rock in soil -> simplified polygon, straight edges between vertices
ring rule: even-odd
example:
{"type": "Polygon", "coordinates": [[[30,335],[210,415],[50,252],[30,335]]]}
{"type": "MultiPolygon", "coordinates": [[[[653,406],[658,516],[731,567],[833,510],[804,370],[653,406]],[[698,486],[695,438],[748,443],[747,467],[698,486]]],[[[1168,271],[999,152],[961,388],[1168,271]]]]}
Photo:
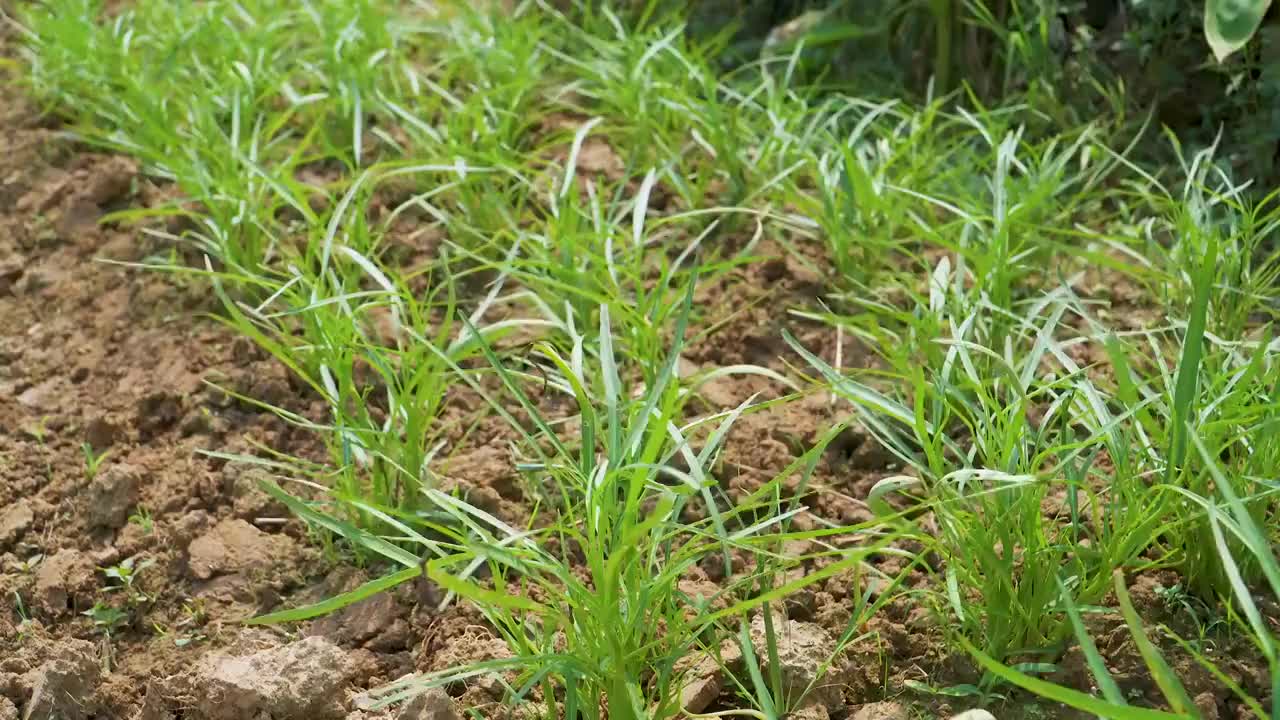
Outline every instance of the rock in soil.
{"type": "Polygon", "coordinates": [[[206,580],[220,574],[269,569],[279,560],[292,556],[294,540],[286,536],[266,534],[241,519],[230,519],[220,523],[207,533],[192,541],[188,549],[190,573],[197,579],[206,580]]]}
{"type": "Polygon", "coordinates": [[[96,528],[116,529],[124,525],[137,502],[140,479],[140,472],[131,465],[121,463],[111,465],[101,470],[90,484],[87,491],[88,501],[88,515],[91,525],[96,528]]]}
{"type": "Polygon", "coordinates": [[[802,707],[787,714],[787,720],[830,720],[830,715],[827,709],[823,706],[819,704],[810,704],[802,707]]]}
{"type": "Polygon", "coordinates": [[[190,694],[196,698],[195,717],[205,720],[240,720],[265,716],[277,720],[319,720],[344,716],[340,701],[352,671],[350,660],[344,651],[323,638],[310,637],[297,642],[245,656],[210,655],[198,666],[190,680],[190,694]]]}
{"type": "Polygon", "coordinates": [[[719,662],[713,657],[700,655],[683,658],[677,665],[676,670],[684,674],[680,698],[681,708],[687,713],[696,714],[701,713],[713,704],[725,689],[724,666],[734,672],[742,660],[741,649],[731,641],[721,645],[719,662]]]}
{"type": "MultiPolygon", "coordinates": [[[[786,699],[790,702],[803,701],[803,707],[796,711],[806,713],[795,717],[817,720],[828,716],[828,710],[843,707],[841,662],[831,662],[836,645],[829,633],[817,624],[790,620],[774,615],[774,632],[778,645],[777,650],[786,699]],[[820,678],[817,673],[829,663],[827,674],[820,678]]],[[[712,705],[726,687],[722,666],[734,673],[743,660],[740,648],[734,642],[726,642],[721,648],[719,664],[712,657],[687,658],[676,667],[685,674],[680,698],[681,706],[688,713],[700,713],[712,705]]],[[[763,662],[769,655],[763,616],[756,616],[751,626],[751,638],[757,657],[763,662]]],[[[862,720],[881,720],[880,716],[872,715],[862,720]]],[[[885,715],[883,720],[897,720],[896,716],[885,715]]]]}
{"type": "Polygon", "coordinates": [[[59,656],[45,662],[27,674],[32,693],[23,716],[24,720],[43,720],[47,718],[60,718],[64,720],[81,720],[89,715],[91,708],[86,705],[98,680],[99,666],[94,657],[94,646],[90,642],[79,640],[69,640],[60,647],[59,656]]]}
{"type": "Polygon", "coordinates": [[[34,512],[28,500],[23,499],[14,503],[0,515],[0,550],[4,550],[11,544],[21,538],[34,521],[34,512]]]}
{"type": "Polygon", "coordinates": [[[431,688],[403,705],[396,716],[396,720],[461,720],[453,701],[443,689],[437,688],[431,688]]]}
{"type": "Polygon", "coordinates": [[[907,710],[902,704],[895,702],[876,702],[859,706],[851,716],[851,720],[910,720],[910,715],[907,710]]]}
{"type": "MultiPolygon", "coordinates": [[[[784,619],[775,614],[773,626],[785,695],[791,702],[802,698],[806,704],[819,704],[830,710],[843,707],[842,688],[843,663],[832,660],[836,647],[835,641],[825,629],[817,624],[784,619]],[[819,677],[818,673],[823,667],[827,668],[825,675],[819,677]]],[[[758,614],[751,624],[751,638],[760,658],[768,658],[764,617],[758,614]]]]}
{"type": "Polygon", "coordinates": [[[339,644],[373,644],[401,650],[408,642],[409,628],[402,616],[407,613],[389,593],[380,593],[318,620],[310,630],[310,634],[324,636],[339,644]]]}
{"type": "Polygon", "coordinates": [[[75,549],[63,549],[41,562],[36,573],[34,594],[36,606],[52,617],[80,607],[82,597],[91,593],[96,584],[96,566],[90,557],[75,549]]]}

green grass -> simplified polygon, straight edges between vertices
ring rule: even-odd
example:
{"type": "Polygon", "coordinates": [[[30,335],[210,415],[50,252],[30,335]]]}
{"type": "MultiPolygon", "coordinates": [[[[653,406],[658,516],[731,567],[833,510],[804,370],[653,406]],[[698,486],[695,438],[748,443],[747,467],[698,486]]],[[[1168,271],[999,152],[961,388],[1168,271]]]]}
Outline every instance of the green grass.
{"type": "MultiPolygon", "coordinates": [[[[550,718],[677,718],[687,659],[737,644],[744,661],[724,671],[739,713],[779,719],[806,699],[781,673],[773,611],[848,570],[860,578],[883,553],[907,554],[913,563],[876,599],[859,589],[830,666],[895,598],[931,608],[947,620],[936,641],[973,654],[985,692],[1004,682],[1105,717],[1167,717],[1127,702],[1085,630],[1082,613],[1108,606],[1129,628],[1174,712],[1193,713],[1141,613],[1129,603],[1125,577],[1170,568],[1223,625],[1248,635],[1280,684],[1274,635],[1252,592],[1279,588],[1273,555],[1280,369],[1269,328],[1277,309],[1279,203],[1231,175],[1210,148],[1177,151],[1178,167],[1140,167],[1121,117],[1061,127],[1069,113],[1039,92],[990,108],[963,92],[925,104],[824,92],[800,83],[802,47],[718,74],[719,44],[691,41],[669,13],[623,18],[602,7],[568,16],[540,2],[501,12],[460,3],[143,1],[111,18],[90,0],[54,0],[22,8],[30,90],[87,142],[140,158],[147,173],[176,189],[171,206],[116,212],[105,221],[136,224],[183,261],[147,266],[207,281],[223,303],[217,318],[274,355],[328,411],[310,418],[244,398],[322,436],[328,460],[310,463],[269,448],[234,460],[261,464],[279,477],[268,489],[316,529],[387,572],[350,593],[254,621],[302,621],[426,574],[456,601],[475,605],[512,656],[411,679],[373,694],[380,703],[484,673],[501,675],[508,701],[550,718]],[[817,272],[817,297],[780,297],[778,355],[752,364],[684,371],[683,353],[725,340],[718,332],[740,308],[701,303],[710,289],[732,287],[779,252],[817,272]],[[777,411],[818,391],[835,399],[836,419],[783,470],[745,491],[722,482],[743,418],[777,411]],[[868,433],[890,456],[865,501],[875,518],[849,528],[814,514],[808,496],[833,442],[845,432],[868,433]],[[508,455],[526,504],[511,518],[480,507],[446,481],[478,432],[508,455]],[[1080,642],[1102,697],[1054,686],[1023,671],[1045,671],[1073,641],[1080,642]],[[777,391],[719,411],[694,401],[708,382],[745,374],[777,391]],[[688,596],[679,585],[700,567],[731,564],[714,602],[688,596]],[[795,339],[815,327],[867,349],[858,363],[795,339]],[[164,216],[187,221],[177,235],[154,227],[164,216]],[[767,619],[764,643],[751,640],[752,617],[767,619]],[[926,573],[925,586],[904,592],[909,570],[926,573]],[[798,558],[785,549],[801,539],[815,549],[798,558]]],[[[1201,654],[1194,657],[1259,716],[1264,704],[1201,654]]]]}

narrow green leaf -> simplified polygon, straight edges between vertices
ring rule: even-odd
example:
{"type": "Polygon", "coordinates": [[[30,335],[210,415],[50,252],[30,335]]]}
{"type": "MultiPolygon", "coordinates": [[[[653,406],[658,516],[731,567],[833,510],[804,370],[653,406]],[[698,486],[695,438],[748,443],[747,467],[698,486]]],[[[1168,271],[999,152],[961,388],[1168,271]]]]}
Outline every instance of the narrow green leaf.
{"type": "Polygon", "coordinates": [[[1119,689],[1084,625],[1080,614],[1068,589],[1060,577],[1055,576],[1061,599],[1066,610],[1077,639],[1094,679],[1105,698],[1115,705],[1128,705],[1119,689]]]}
{"type": "Polygon", "coordinates": [[[1114,587],[1122,614],[1144,661],[1165,698],[1175,712],[1182,716],[1200,717],[1197,708],[1186,693],[1185,689],[1156,647],[1150,640],[1127,591],[1122,573],[1118,570],[1114,574],[1114,587]]]}
{"type": "Polygon", "coordinates": [[[545,614],[546,608],[524,597],[490,590],[457,578],[445,570],[445,563],[456,558],[441,558],[428,562],[427,567],[429,578],[446,590],[484,606],[498,607],[510,610],[520,610],[540,615],[545,614]]]}
{"type": "Polygon", "coordinates": [[[273,482],[263,482],[261,486],[263,490],[284,504],[292,511],[304,520],[325,528],[353,543],[364,547],[388,559],[410,568],[418,568],[421,559],[414,554],[361,529],[314,508],[289,494],[273,482]]]}
{"type": "Polygon", "coordinates": [[[244,624],[253,625],[263,625],[304,620],[324,615],[353,604],[419,576],[421,572],[421,567],[403,568],[392,574],[367,582],[352,590],[313,604],[287,610],[280,611],[248,619],[244,624]]]}
{"type": "Polygon", "coordinates": [[[1203,343],[1211,292],[1214,282],[1214,269],[1216,265],[1216,242],[1210,239],[1206,244],[1205,255],[1193,279],[1194,293],[1175,385],[1172,430],[1172,445],[1166,473],[1166,481],[1171,483],[1184,462],[1187,448],[1187,422],[1192,417],[1197,388],[1198,375],[1203,352],[1203,343]]]}
{"type": "Polygon", "coordinates": [[[959,642],[978,662],[985,670],[1002,679],[1046,699],[1054,701],[1100,717],[1116,720],[1184,720],[1186,716],[1143,708],[1115,705],[1096,697],[1018,672],[998,662],[978,649],[966,638],[960,636],[959,642]]]}

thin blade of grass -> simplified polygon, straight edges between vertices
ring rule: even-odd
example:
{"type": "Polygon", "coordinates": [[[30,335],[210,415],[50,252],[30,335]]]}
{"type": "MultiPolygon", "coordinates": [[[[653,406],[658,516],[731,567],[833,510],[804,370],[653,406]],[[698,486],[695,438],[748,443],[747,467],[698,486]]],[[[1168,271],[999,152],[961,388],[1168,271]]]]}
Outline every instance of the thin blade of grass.
{"type": "Polygon", "coordinates": [[[999,678],[1044,698],[1111,720],[1185,720],[1186,715],[1129,706],[1118,706],[1096,697],[1018,672],[998,662],[978,649],[967,638],[961,637],[957,640],[978,662],[986,671],[999,678]]]}
{"type": "Polygon", "coordinates": [[[1217,244],[1211,237],[1206,245],[1205,254],[1193,278],[1194,294],[1178,369],[1173,401],[1172,438],[1169,461],[1166,471],[1166,482],[1171,482],[1183,464],[1187,450],[1188,422],[1193,415],[1193,404],[1196,396],[1198,376],[1203,355],[1203,343],[1206,327],[1208,306],[1215,281],[1214,272],[1216,266],[1217,244]]]}
{"type": "Polygon", "coordinates": [[[1115,590],[1122,614],[1143,659],[1166,700],[1178,715],[1199,717],[1198,709],[1191,700],[1181,682],[1148,636],[1126,588],[1122,572],[1118,570],[1113,575],[1115,590]]]}
{"type": "Polygon", "coordinates": [[[422,572],[420,567],[405,568],[392,574],[365,583],[350,591],[326,599],[317,603],[254,617],[243,621],[248,625],[264,625],[305,620],[324,615],[354,604],[381,592],[390,589],[419,576],[422,572]]]}
{"type": "Polygon", "coordinates": [[[1113,704],[1123,706],[1128,704],[1107,667],[1096,646],[1085,627],[1079,612],[1070,593],[1060,577],[1055,577],[1062,602],[1070,620],[1078,642],[1094,679],[1105,698],[1113,704]]]}

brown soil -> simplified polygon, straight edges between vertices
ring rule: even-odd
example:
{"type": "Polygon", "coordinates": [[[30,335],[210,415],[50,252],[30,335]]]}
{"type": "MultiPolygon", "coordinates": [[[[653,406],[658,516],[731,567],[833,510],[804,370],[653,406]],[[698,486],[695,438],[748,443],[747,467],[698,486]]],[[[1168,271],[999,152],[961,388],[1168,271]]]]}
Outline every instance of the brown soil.
{"type": "MultiPolygon", "coordinates": [[[[105,212],[160,202],[168,190],[140,174],[134,162],[77,146],[26,102],[19,89],[0,90],[0,646],[0,720],[63,718],[250,718],[371,717],[355,707],[354,694],[412,673],[502,656],[506,649],[475,611],[464,607],[434,612],[438,596],[427,586],[405,586],[301,627],[258,629],[238,622],[262,611],[314,601],[351,588],[370,577],[320,553],[300,523],[256,488],[259,474],[200,453],[252,453],[258,444],[321,460],[325,450],[316,437],[224,394],[206,380],[321,420],[325,412],[278,365],[214,321],[206,286],[101,260],[138,261],[171,248],[135,229],[99,223],[105,212]],[[131,559],[138,570],[132,592],[103,572],[131,559]],[[84,446],[105,457],[95,473],[88,472],[84,446]]],[[[777,258],[739,270],[704,291],[699,304],[733,320],[690,347],[685,358],[699,369],[754,362],[785,372],[785,361],[798,362],[779,337],[784,326],[815,352],[833,360],[836,339],[830,330],[797,322],[784,309],[810,302],[821,283],[812,268],[770,245],[777,258]]],[[[818,717],[906,717],[904,708],[879,701],[902,692],[908,679],[940,686],[977,680],[970,662],[942,649],[941,630],[927,609],[898,598],[865,627],[866,639],[852,644],[834,687],[823,687],[818,717]]],[[[728,443],[721,478],[731,497],[751,491],[780,471],[848,411],[820,394],[742,418],[728,443]]],[[[811,514],[796,519],[800,528],[870,520],[864,499],[872,483],[892,471],[891,459],[870,438],[850,430],[821,459],[806,492],[811,514]]],[[[786,672],[805,673],[806,650],[842,634],[863,586],[878,581],[845,574],[797,595],[787,606],[795,636],[786,672]]],[[[498,427],[484,424],[453,457],[453,481],[504,517],[525,515],[498,427]]],[[[700,390],[707,409],[734,407],[751,395],[779,397],[784,389],[756,376],[717,379],[700,390]]],[[[484,717],[497,717],[501,686],[481,681],[449,691],[484,717]]],[[[1138,692],[1147,692],[1134,651],[1112,624],[1109,651],[1138,692]]],[[[1225,694],[1203,677],[1193,687],[1198,701],[1230,713],[1225,694]]],[[[1088,687],[1087,671],[1070,652],[1059,680],[1088,687]]],[[[953,703],[922,695],[912,702],[916,712],[947,715],[953,703]]],[[[872,563],[889,577],[906,569],[903,559],[885,556],[872,563]]],[[[868,362],[855,343],[846,340],[844,366],[868,362]]],[[[420,702],[405,717],[447,718],[420,702]]],[[[728,697],[712,686],[703,702],[712,711],[728,697]]],[[[903,587],[924,588],[930,578],[915,570],[903,587]]],[[[1047,711],[1013,704],[1006,716],[1047,711]]]]}

